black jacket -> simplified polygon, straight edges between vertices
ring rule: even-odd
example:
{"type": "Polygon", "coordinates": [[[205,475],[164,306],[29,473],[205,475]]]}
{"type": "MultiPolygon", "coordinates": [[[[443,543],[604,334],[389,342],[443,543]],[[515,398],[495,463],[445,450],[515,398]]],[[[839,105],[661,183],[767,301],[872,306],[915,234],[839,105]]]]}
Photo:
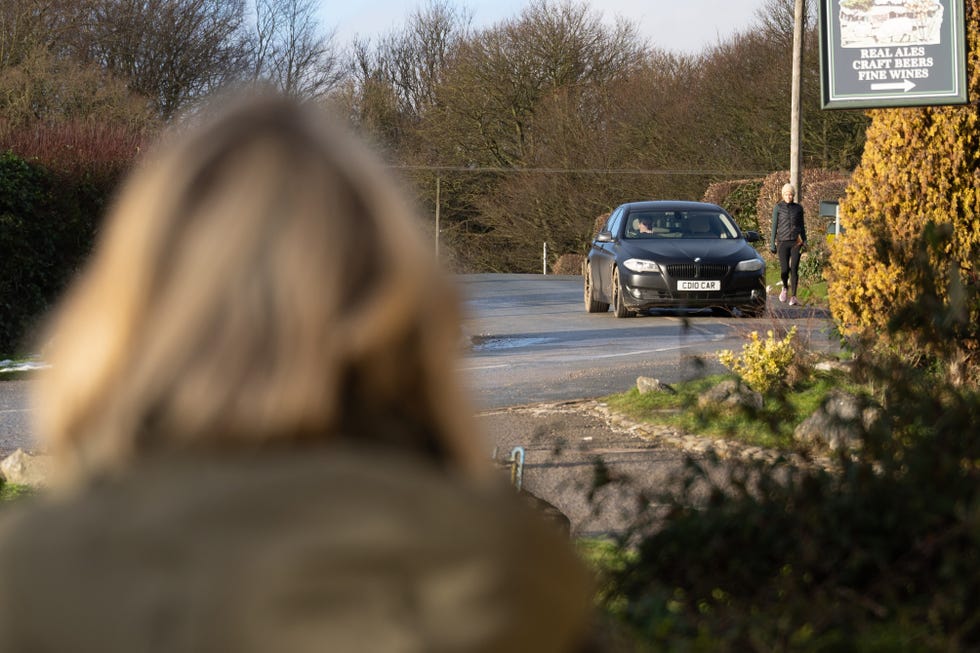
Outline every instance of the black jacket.
{"type": "Polygon", "coordinates": [[[807,239],[803,208],[799,203],[780,201],[774,206],[772,220],[770,247],[775,247],[778,242],[787,241],[796,241],[798,237],[805,243],[807,239]]]}

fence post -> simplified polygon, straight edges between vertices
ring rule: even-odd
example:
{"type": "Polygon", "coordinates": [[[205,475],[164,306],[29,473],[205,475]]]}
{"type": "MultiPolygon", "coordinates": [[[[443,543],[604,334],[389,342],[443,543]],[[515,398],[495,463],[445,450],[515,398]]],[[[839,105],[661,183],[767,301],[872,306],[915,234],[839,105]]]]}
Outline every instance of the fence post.
{"type": "Polygon", "coordinates": [[[547,276],[547,242],[544,242],[543,245],[542,274],[547,276]]]}

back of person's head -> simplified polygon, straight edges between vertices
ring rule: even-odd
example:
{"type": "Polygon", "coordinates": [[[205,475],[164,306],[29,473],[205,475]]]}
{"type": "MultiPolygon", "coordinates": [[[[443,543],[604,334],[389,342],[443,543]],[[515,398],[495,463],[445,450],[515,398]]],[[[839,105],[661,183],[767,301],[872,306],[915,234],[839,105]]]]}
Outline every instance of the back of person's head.
{"type": "Polygon", "coordinates": [[[460,335],[456,299],[422,241],[409,203],[367,148],[316,110],[283,98],[265,95],[237,99],[167,139],[138,166],[115,202],[92,260],[57,312],[49,330],[45,355],[52,367],[40,379],[36,410],[38,434],[54,453],[75,466],[104,468],[156,450],[261,446],[363,438],[410,447],[469,470],[480,469],[486,454],[473,432],[454,370],[460,335]]]}

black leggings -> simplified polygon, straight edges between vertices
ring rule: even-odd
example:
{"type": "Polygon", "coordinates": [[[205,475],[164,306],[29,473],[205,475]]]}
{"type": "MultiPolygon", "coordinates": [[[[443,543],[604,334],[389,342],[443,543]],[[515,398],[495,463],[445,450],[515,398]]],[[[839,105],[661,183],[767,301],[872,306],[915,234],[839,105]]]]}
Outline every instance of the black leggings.
{"type": "Polygon", "coordinates": [[[780,264],[781,277],[783,288],[789,288],[790,297],[796,296],[798,284],[798,273],[801,254],[801,246],[792,241],[779,241],[777,247],[777,253],[780,264]]]}

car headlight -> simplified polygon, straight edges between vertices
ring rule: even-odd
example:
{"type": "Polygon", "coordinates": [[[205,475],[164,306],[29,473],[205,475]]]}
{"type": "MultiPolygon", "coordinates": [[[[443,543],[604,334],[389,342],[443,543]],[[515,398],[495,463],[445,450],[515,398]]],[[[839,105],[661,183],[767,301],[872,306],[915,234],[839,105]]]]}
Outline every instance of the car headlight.
{"type": "Polygon", "coordinates": [[[765,266],[764,261],[758,258],[745,260],[738,263],[736,267],[736,271],[757,271],[762,270],[765,266]]]}
{"type": "Polygon", "coordinates": [[[633,272],[642,273],[660,272],[660,268],[657,263],[648,260],[631,258],[623,262],[624,267],[633,272]]]}

